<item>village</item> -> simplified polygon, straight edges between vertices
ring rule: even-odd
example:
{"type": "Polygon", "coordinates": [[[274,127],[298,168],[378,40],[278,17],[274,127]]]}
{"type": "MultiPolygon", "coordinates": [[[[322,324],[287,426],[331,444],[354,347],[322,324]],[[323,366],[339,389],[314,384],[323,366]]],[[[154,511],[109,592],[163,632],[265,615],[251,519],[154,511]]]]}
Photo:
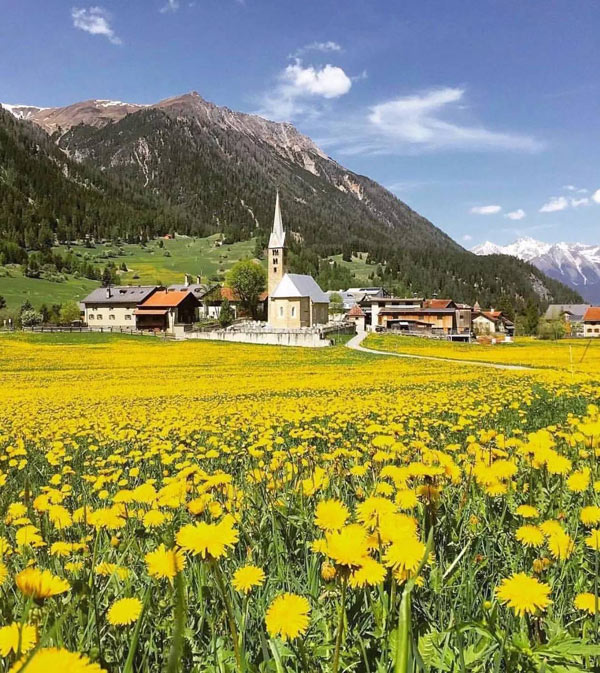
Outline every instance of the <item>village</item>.
{"type": "MultiPolygon", "coordinates": [[[[268,244],[267,288],[257,296],[252,317],[246,303],[233,288],[217,284],[203,283],[201,277],[184,274],[181,284],[161,285],[112,285],[96,288],[79,303],[80,316],[68,330],[137,333],[175,339],[197,339],[298,346],[321,347],[334,344],[331,335],[390,331],[397,334],[459,342],[512,343],[516,325],[504,312],[493,307],[483,308],[476,302],[470,305],[447,298],[417,296],[403,297],[395,296],[382,286],[362,286],[323,291],[312,276],[289,272],[288,249],[279,196],[277,192],[273,225],[268,244]],[[225,310],[231,318],[226,324],[221,319],[225,310]]],[[[543,321],[560,324],[565,336],[600,337],[600,308],[586,304],[550,304],[543,317],[543,321]]],[[[53,327],[44,326],[35,329],[50,332],[53,327]]]]}
{"type": "MultiPolygon", "coordinates": [[[[91,329],[114,331],[137,331],[168,335],[178,339],[193,338],[289,345],[323,346],[329,344],[328,334],[342,330],[352,333],[390,330],[404,334],[466,342],[478,338],[498,342],[511,343],[515,325],[502,311],[459,303],[450,298],[394,297],[383,287],[356,287],[324,292],[310,275],[288,273],[288,253],[279,197],[277,193],[273,226],[268,245],[268,275],[267,290],[258,297],[257,313],[263,320],[250,320],[239,296],[230,287],[204,285],[198,276],[195,283],[187,273],[182,283],[168,286],[117,286],[96,289],[81,302],[81,323],[91,329]],[[225,302],[235,320],[231,326],[222,327],[217,324],[211,329],[194,328],[198,321],[218,320],[225,302]]],[[[588,306],[551,306],[548,311],[573,323],[585,324],[584,332],[590,336],[598,333],[598,318],[588,306]]]]}

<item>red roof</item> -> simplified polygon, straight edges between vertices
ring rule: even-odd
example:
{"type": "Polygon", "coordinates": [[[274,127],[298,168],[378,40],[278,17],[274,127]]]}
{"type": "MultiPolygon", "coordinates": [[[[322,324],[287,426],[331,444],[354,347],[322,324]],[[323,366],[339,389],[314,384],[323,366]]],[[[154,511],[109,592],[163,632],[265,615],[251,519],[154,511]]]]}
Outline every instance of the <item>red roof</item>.
{"type": "Polygon", "coordinates": [[[454,301],[450,299],[426,299],[424,303],[424,308],[448,308],[454,301]]]}
{"type": "MultiPolygon", "coordinates": [[[[226,299],[231,302],[236,302],[240,300],[238,295],[234,291],[232,288],[226,287],[220,287],[220,293],[221,299],[226,299]]],[[[269,294],[265,291],[259,295],[259,301],[265,301],[269,294]]]]}
{"type": "MultiPolygon", "coordinates": [[[[169,307],[175,307],[182,303],[189,295],[194,295],[188,291],[164,291],[157,291],[140,304],[138,306],[143,309],[154,307],[160,308],[169,307]]],[[[193,300],[197,301],[195,296],[193,300]]]]}
{"type": "Polygon", "coordinates": [[[358,304],[355,304],[350,310],[347,315],[347,316],[352,317],[363,317],[365,314],[361,308],[358,304]]]}
{"type": "Polygon", "coordinates": [[[587,308],[583,318],[584,322],[591,321],[600,321],[600,306],[591,306],[587,308]]]}

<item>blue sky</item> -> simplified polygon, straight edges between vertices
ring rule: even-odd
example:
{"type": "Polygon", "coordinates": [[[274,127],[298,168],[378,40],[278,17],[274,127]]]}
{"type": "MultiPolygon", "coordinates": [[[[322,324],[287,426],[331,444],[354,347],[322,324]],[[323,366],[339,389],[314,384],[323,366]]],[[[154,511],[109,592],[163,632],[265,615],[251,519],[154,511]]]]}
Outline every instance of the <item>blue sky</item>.
{"type": "Polygon", "coordinates": [[[600,4],[594,0],[301,0],[99,0],[91,5],[84,1],[2,0],[0,18],[0,102],[55,106],[95,97],[145,103],[193,90],[219,105],[291,121],[346,167],[374,178],[467,247],[487,239],[506,244],[521,235],[553,242],[561,240],[600,243],[600,83],[597,72],[600,61],[600,4]]]}

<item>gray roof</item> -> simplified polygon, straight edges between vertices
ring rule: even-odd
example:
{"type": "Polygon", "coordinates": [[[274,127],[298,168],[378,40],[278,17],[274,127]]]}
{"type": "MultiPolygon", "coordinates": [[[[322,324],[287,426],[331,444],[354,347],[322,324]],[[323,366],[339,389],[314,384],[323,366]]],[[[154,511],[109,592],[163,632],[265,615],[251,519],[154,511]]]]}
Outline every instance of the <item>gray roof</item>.
{"type": "Polygon", "coordinates": [[[321,289],[313,278],[309,275],[291,274],[287,273],[278,284],[270,298],[274,299],[279,298],[308,297],[315,303],[329,303],[329,297],[321,289]]]}
{"type": "Polygon", "coordinates": [[[548,320],[555,320],[565,313],[569,313],[572,317],[576,319],[578,318],[582,320],[587,308],[591,305],[587,304],[550,304],[544,316],[548,320]]]}
{"type": "Polygon", "coordinates": [[[187,285],[183,284],[174,284],[167,287],[168,291],[191,291],[196,297],[200,298],[204,296],[209,290],[209,286],[204,284],[191,283],[187,285]]]}
{"type": "Polygon", "coordinates": [[[108,288],[97,288],[90,293],[87,297],[83,299],[83,304],[136,304],[142,302],[156,290],[156,286],[116,286],[108,288]],[[110,289],[110,297],[108,292],[110,289]]]}

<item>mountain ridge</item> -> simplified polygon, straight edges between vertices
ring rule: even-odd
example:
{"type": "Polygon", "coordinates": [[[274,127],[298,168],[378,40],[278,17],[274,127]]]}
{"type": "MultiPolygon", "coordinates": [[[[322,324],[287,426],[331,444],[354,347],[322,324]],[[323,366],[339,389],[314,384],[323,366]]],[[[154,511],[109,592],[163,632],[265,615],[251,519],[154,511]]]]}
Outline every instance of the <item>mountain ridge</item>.
{"type": "MultiPolygon", "coordinates": [[[[271,226],[274,192],[281,191],[286,227],[290,233],[292,270],[318,276],[331,256],[341,253],[346,260],[358,252],[373,266],[372,281],[392,287],[399,291],[452,297],[459,301],[489,305],[508,297],[520,310],[530,301],[540,305],[553,298],[564,302],[577,300],[577,295],[524,262],[512,258],[499,259],[492,266],[463,248],[449,236],[373,180],[350,171],[325,154],[312,140],[287,123],[275,122],[215,105],[194,92],[146,105],[93,99],[57,109],[12,108],[12,117],[28,115],[26,120],[15,120],[21,134],[32,133],[32,125],[76,166],[86,167],[97,181],[101,175],[108,185],[126,185],[137,194],[147,193],[165,207],[165,215],[144,229],[145,235],[172,232],[177,221],[178,233],[199,236],[220,232],[231,242],[257,237],[257,255],[264,249],[271,226]]],[[[94,217],[93,237],[133,236],[133,228],[116,216],[111,220],[94,217]]],[[[82,239],[91,232],[85,221],[71,219],[68,235],[82,239]]],[[[64,234],[64,216],[57,205],[49,226],[64,234]]]]}
{"type": "Polygon", "coordinates": [[[570,243],[562,242],[551,244],[528,237],[523,237],[505,247],[487,241],[472,248],[472,252],[479,255],[501,254],[514,256],[532,264],[549,276],[563,283],[579,292],[583,297],[592,303],[600,303],[600,245],[591,245],[579,243],[570,243]]]}

